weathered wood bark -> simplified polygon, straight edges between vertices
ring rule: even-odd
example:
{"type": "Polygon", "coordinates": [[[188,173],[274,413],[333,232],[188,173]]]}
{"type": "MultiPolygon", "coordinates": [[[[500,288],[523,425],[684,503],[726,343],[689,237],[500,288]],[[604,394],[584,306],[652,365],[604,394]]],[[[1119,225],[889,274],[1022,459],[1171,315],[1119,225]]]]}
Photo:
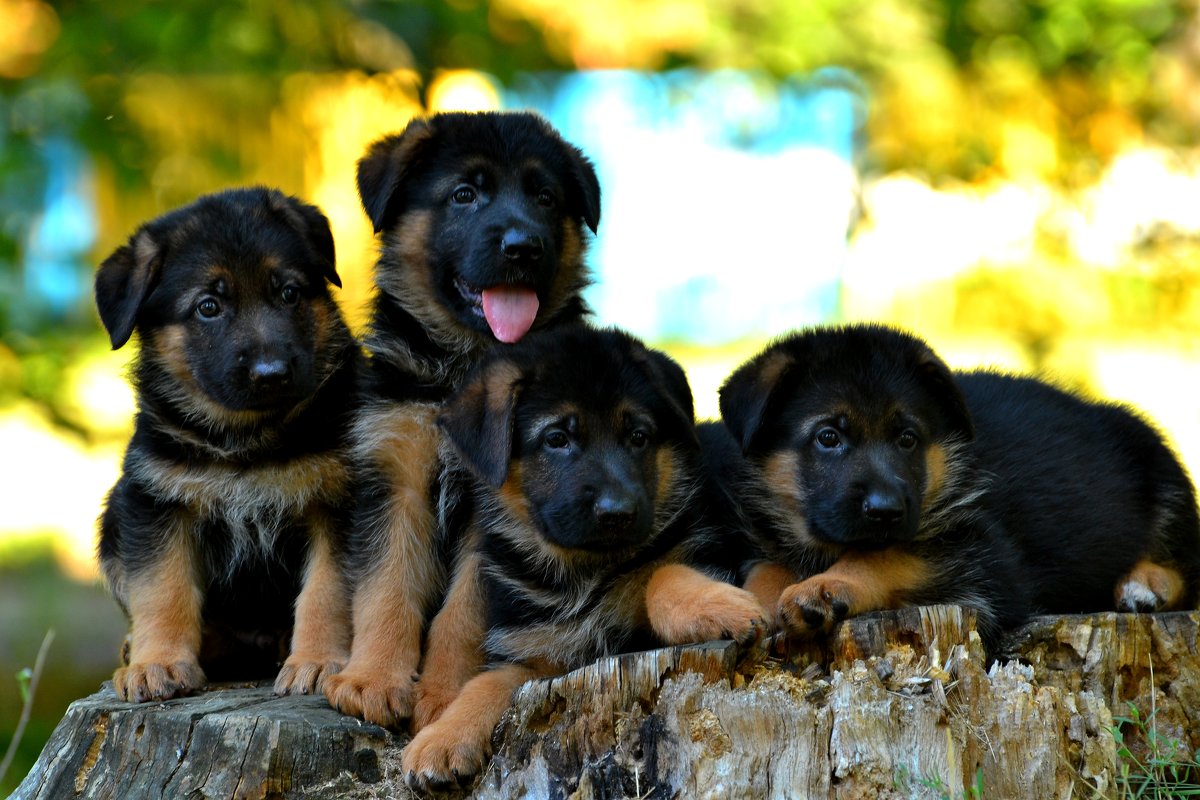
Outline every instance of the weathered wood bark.
{"type": "MultiPolygon", "coordinates": [[[[987,797],[1115,797],[1120,768],[1112,727],[1133,705],[1144,718],[1152,710],[1159,735],[1176,740],[1185,756],[1200,747],[1200,613],[1039,617],[1014,637],[1003,660],[988,668],[970,619],[957,608],[932,607],[861,617],[842,624],[828,641],[758,647],[747,654],[721,642],[606,659],[560,678],[525,685],[496,732],[496,754],[486,773],[466,794],[483,798],[766,797],[963,797],[980,784],[987,797]]],[[[72,705],[31,773],[17,791],[16,798],[406,798],[398,758],[406,738],[340,715],[316,698],[274,698],[269,688],[229,688],[167,703],[135,706],[118,702],[108,688],[72,705]]]]}
{"type": "Polygon", "coordinates": [[[405,796],[362,792],[382,781],[383,759],[398,758],[402,743],[380,728],[337,713],[320,697],[275,698],[271,686],[224,686],[193,697],[138,705],[119,702],[109,683],[95,694],[72,704],[14,798],[57,800],[64,798],[252,798],[405,796]]]}

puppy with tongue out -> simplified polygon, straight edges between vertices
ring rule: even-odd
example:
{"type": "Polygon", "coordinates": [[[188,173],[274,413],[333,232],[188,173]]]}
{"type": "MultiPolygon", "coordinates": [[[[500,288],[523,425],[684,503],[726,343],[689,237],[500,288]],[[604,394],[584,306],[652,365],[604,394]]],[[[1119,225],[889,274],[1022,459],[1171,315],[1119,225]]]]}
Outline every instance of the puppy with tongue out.
{"type": "MultiPolygon", "coordinates": [[[[324,693],[336,708],[386,726],[394,726],[413,714],[425,621],[442,603],[447,565],[441,562],[442,544],[454,531],[439,531],[431,499],[442,493],[439,434],[434,421],[440,402],[454,392],[474,362],[491,346],[517,342],[530,332],[578,321],[588,313],[580,293],[589,282],[583,254],[600,217],[600,186],[590,161],[534,113],[443,113],[411,122],[404,131],[373,143],[357,166],[359,195],[382,245],[374,274],[376,290],[370,329],[364,341],[371,359],[360,392],[354,447],[358,500],[347,543],[347,582],[353,597],[353,646],[344,670],[324,680],[324,693]]],[[[459,681],[466,666],[442,663],[435,671],[459,681]]],[[[427,702],[420,723],[438,714],[445,699],[427,702]]],[[[424,691],[437,681],[422,681],[424,691]]]]}
{"type": "Polygon", "coordinates": [[[599,187],[593,168],[581,152],[564,141],[543,119],[531,114],[444,114],[413,122],[403,133],[376,142],[359,163],[358,184],[365,208],[382,240],[382,252],[374,273],[378,292],[368,348],[375,354],[393,355],[397,338],[408,344],[415,362],[397,364],[407,370],[450,375],[447,383],[455,385],[483,347],[497,342],[514,343],[530,331],[578,319],[587,312],[579,294],[589,281],[583,259],[589,229],[593,234],[599,221],[599,187]]]}

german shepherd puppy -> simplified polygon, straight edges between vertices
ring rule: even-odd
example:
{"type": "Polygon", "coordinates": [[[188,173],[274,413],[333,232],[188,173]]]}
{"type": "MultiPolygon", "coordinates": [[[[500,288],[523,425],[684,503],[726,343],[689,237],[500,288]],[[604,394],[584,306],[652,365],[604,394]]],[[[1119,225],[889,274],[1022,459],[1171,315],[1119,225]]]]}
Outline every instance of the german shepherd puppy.
{"type": "Polygon", "coordinates": [[[98,311],[116,350],[137,333],[141,346],[131,369],[139,407],[120,479],[110,493],[101,520],[99,558],[107,583],[131,623],[124,664],[112,678],[119,697],[129,701],[161,700],[199,688],[208,677],[246,679],[276,675],[278,692],[311,692],[347,658],[349,640],[348,598],[338,562],[351,496],[346,446],[359,351],[327,286],[340,285],[329,224],[319,209],[274,190],[251,188],[217,192],[145,224],[101,264],[94,283],[98,311]]]}
{"type": "Polygon", "coordinates": [[[697,511],[704,492],[698,440],[693,426],[691,394],[682,370],[670,359],[616,330],[599,331],[581,327],[531,337],[520,345],[494,351],[443,410],[438,422],[473,481],[479,525],[473,556],[486,614],[485,654],[488,668],[469,681],[438,721],[422,729],[403,754],[403,767],[412,786],[430,787],[470,778],[484,765],[492,732],[516,687],[530,678],[559,674],[603,656],[633,649],[727,637],[750,640],[764,628],[765,612],[751,594],[733,585],[722,532],[708,527],[697,511]]]}
{"type": "Polygon", "coordinates": [[[373,144],[358,165],[358,186],[364,207],[382,241],[382,252],[375,269],[377,293],[367,347],[371,356],[354,433],[357,490],[350,559],[353,594],[354,639],[347,669],[325,682],[325,694],[334,707],[382,725],[395,725],[412,713],[424,624],[442,598],[449,557],[441,548],[432,499],[437,494],[439,438],[435,417],[442,401],[455,389],[483,351],[494,344],[515,342],[529,332],[580,319],[587,311],[579,293],[589,281],[584,263],[585,227],[594,232],[600,219],[600,192],[594,169],[579,150],[565,142],[544,120],[530,113],[447,113],[413,121],[403,132],[373,144]]]}
{"type": "Polygon", "coordinates": [[[1090,402],[1035,380],[984,372],[954,373],[918,338],[883,326],[860,325],[801,332],[782,339],[736,371],[721,388],[721,414],[749,460],[743,477],[765,562],[752,569],[747,586],[765,603],[775,605],[784,627],[795,633],[821,631],[848,615],[912,604],[956,603],[974,609],[985,644],[994,645],[1002,631],[1024,621],[1031,612],[1068,613],[1108,609],[1159,610],[1194,603],[1200,574],[1200,533],[1194,489],[1178,461],[1153,429],[1124,408],[1090,402]]]}

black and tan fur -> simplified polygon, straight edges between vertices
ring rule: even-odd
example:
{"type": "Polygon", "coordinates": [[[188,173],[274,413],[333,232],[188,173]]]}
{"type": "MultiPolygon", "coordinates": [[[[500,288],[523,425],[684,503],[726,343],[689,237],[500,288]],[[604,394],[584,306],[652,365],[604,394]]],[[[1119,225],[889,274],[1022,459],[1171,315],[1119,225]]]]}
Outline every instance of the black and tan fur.
{"type": "Polygon", "coordinates": [[[953,373],[920,339],[886,327],[861,325],[804,331],[780,340],[734,373],[721,390],[722,415],[748,458],[741,478],[765,559],[751,571],[747,586],[766,604],[777,598],[777,618],[792,632],[817,632],[846,616],[904,605],[951,603],[973,608],[986,645],[1034,612],[1063,613],[1113,609],[1160,610],[1194,602],[1200,573],[1200,534],[1194,490],[1177,460],[1152,428],[1123,408],[1090,402],[1035,380],[990,373],[953,373]]]}
{"type": "Polygon", "coordinates": [[[421,730],[405,751],[402,764],[412,785],[438,785],[475,775],[487,755],[491,733],[516,686],[528,678],[562,673],[602,656],[640,648],[726,637],[748,640],[761,632],[766,614],[751,594],[734,586],[724,534],[701,516],[705,491],[699,443],[693,425],[691,395],[681,368],[669,359],[616,330],[598,331],[581,327],[532,336],[517,346],[492,353],[443,410],[439,421],[459,460],[470,473],[478,528],[473,550],[459,565],[477,576],[477,596],[486,610],[482,650],[488,667],[469,681],[436,721],[421,730]]]}
{"type": "Polygon", "coordinates": [[[207,678],[244,679],[277,676],[277,692],[311,692],[347,658],[349,643],[349,602],[338,562],[351,499],[346,445],[359,351],[327,287],[339,283],[330,226],[320,210],[273,190],[254,188],[215,193],[145,224],[99,267],[95,286],[98,311],[116,349],[137,333],[141,345],[131,370],[139,407],[121,478],[109,494],[101,522],[99,558],[110,589],[131,621],[125,664],[114,673],[114,687],[124,700],[165,699],[200,688],[207,678]]]}
{"type": "Polygon", "coordinates": [[[588,228],[595,232],[600,212],[599,186],[591,163],[538,116],[525,113],[447,113],[413,121],[401,134],[384,138],[370,148],[357,167],[361,200],[383,244],[375,272],[377,293],[367,346],[370,360],[353,439],[358,482],[350,561],[353,595],[354,640],[347,669],[324,684],[327,698],[338,709],[384,725],[395,725],[412,714],[424,625],[441,600],[453,551],[441,535],[433,507],[438,484],[440,435],[434,420],[442,401],[456,388],[483,351],[495,344],[581,318],[586,312],[580,293],[588,281],[583,258],[588,228]],[[488,298],[521,296],[526,314],[522,324],[497,318],[488,298]]]}

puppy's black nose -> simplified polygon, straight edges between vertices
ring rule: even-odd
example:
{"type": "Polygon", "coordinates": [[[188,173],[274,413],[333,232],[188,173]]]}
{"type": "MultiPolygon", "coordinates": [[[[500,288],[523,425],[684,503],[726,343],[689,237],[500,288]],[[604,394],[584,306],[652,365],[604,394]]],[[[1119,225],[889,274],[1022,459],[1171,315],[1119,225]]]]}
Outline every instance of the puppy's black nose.
{"type": "Polygon", "coordinates": [[[605,530],[612,533],[618,533],[628,530],[635,523],[637,515],[637,507],[636,500],[631,497],[624,497],[602,494],[595,502],[593,508],[598,525],[605,530]]]}
{"type": "Polygon", "coordinates": [[[291,375],[288,363],[282,359],[262,359],[254,362],[250,368],[250,379],[255,385],[265,387],[285,385],[290,379],[291,375]]]}
{"type": "Polygon", "coordinates": [[[510,228],[504,232],[501,241],[501,251],[505,258],[516,261],[521,260],[536,261],[542,257],[544,249],[541,237],[526,231],[514,228],[510,228]]]}
{"type": "Polygon", "coordinates": [[[897,523],[903,518],[905,511],[905,505],[903,496],[897,492],[875,491],[869,491],[864,499],[862,507],[862,511],[865,518],[872,522],[881,523],[897,523]]]}

